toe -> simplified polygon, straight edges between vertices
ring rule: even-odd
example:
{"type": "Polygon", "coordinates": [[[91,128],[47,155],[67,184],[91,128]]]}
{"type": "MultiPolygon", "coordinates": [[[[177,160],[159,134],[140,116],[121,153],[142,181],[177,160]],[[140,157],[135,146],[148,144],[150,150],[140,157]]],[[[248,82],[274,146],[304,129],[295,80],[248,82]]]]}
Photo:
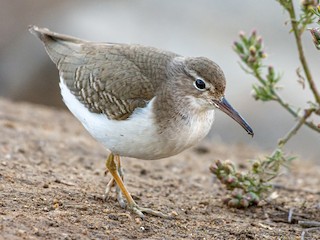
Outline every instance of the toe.
{"type": "Polygon", "coordinates": [[[172,217],[172,216],[165,214],[159,211],[153,210],[149,208],[140,207],[136,204],[135,203],[132,207],[128,206],[128,207],[132,212],[136,214],[142,219],[146,218],[145,217],[143,213],[149,214],[155,216],[163,218],[171,219],[172,217]]]}
{"type": "Polygon", "coordinates": [[[161,212],[162,211],[158,211],[148,208],[140,208],[141,211],[148,214],[163,218],[169,218],[169,219],[173,217],[169,215],[161,212]]]}
{"type": "Polygon", "coordinates": [[[131,209],[133,213],[137,214],[141,219],[144,219],[145,217],[141,210],[140,209],[138,205],[135,206],[131,208],[133,209],[131,209]]]}

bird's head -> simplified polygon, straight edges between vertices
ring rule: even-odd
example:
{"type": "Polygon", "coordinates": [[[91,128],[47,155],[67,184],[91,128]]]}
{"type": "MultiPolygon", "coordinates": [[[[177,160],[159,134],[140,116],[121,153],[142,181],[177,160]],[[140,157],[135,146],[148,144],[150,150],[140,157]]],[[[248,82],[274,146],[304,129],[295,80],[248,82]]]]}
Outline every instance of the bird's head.
{"type": "Polygon", "coordinates": [[[171,63],[168,72],[169,78],[177,79],[174,81],[176,91],[181,91],[184,96],[192,100],[193,105],[201,110],[219,109],[225,113],[241,125],[247,132],[249,134],[253,136],[253,131],[249,125],[233,107],[228,102],[225,97],[225,92],[226,82],[224,74],[220,67],[212,61],[204,57],[189,58],[179,57],[175,57],[171,63]]]}

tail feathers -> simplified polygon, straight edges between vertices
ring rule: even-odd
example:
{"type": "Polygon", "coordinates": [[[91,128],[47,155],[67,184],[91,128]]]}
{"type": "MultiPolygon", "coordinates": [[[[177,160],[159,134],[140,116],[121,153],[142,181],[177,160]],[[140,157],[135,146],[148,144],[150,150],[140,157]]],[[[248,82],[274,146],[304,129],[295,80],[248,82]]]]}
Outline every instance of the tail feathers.
{"type": "Polygon", "coordinates": [[[73,43],[78,43],[78,44],[82,43],[87,42],[87,41],[77,38],[67,35],[57,33],[49,30],[50,29],[44,28],[39,28],[39,27],[34,25],[30,25],[28,28],[28,29],[32,34],[36,36],[42,41],[45,43],[47,41],[63,41],[73,43]]]}
{"type": "Polygon", "coordinates": [[[55,64],[58,64],[59,61],[66,56],[71,53],[76,52],[79,50],[80,44],[86,43],[88,41],[83,40],[70,36],[57,33],[53,32],[46,28],[40,28],[36,26],[32,25],[31,24],[28,28],[28,29],[32,34],[36,36],[42,41],[45,46],[47,52],[50,57],[55,64]]]}

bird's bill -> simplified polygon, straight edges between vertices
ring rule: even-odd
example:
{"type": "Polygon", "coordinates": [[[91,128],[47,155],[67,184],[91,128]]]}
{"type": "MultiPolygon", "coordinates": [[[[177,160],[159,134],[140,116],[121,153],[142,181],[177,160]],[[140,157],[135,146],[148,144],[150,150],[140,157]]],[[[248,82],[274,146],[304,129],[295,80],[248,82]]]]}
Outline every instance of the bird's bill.
{"type": "Polygon", "coordinates": [[[252,136],[254,135],[252,128],[249,125],[235,109],[229,104],[227,100],[224,97],[220,99],[222,100],[215,100],[213,101],[217,108],[218,108],[229,116],[242,126],[247,132],[249,134],[252,136]]]}

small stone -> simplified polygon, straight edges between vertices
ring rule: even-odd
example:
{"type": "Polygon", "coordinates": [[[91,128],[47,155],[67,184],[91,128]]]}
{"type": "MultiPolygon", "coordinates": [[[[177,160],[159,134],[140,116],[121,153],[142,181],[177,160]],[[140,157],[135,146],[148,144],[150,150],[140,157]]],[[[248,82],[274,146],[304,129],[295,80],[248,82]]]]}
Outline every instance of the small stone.
{"type": "Polygon", "coordinates": [[[11,122],[7,122],[3,125],[7,128],[9,128],[14,129],[15,127],[15,125],[11,122]]]}
{"type": "Polygon", "coordinates": [[[50,211],[48,207],[44,207],[43,210],[45,212],[49,212],[50,211]]]}
{"type": "Polygon", "coordinates": [[[135,220],[136,224],[140,225],[142,223],[141,218],[135,218],[135,220]]]}
{"type": "Polygon", "coordinates": [[[38,228],[34,227],[33,228],[33,234],[37,235],[35,236],[40,236],[40,233],[38,228]]]}
{"type": "Polygon", "coordinates": [[[110,210],[106,208],[107,209],[103,209],[103,213],[109,213],[110,211],[110,210]]]}
{"type": "Polygon", "coordinates": [[[147,170],[145,169],[141,169],[140,174],[141,175],[146,175],[147,174],[147,170]]]}
{"type": "Polygon", "coordinates": [[[25,149],[18,147],[16,150],[16,152],[23,154],[26,152],[25,149]]]}
{"type": "Polygon", "coordinates": [[[119,220],[118,216],[113,214],[109,214],[108,216],[110,220],[111,219],[117,221],[119,220]]]}
{"type": "Polygon", "coordinates": [[[145,229],[142,225],[140,228],[141,231],[145,231],[145,229]]]}
{"type": "Polygon", "coordinates": [[[196,153],[201,155],[206,154],[210,152],[209,148],[208,148],[204,146],[199,146],[195,148],[194,149],[194,150],[196,153]]]}
{"type": "Polygon", "coordinates": [[[173,216],[178,216],[178,213],[176,211],[172,211],[171,214],[173,216]]]}
{"type": "Polygon", "coordinates": [[[19,234],[20,236],[24,234],[26,232],[24,230],[20,229],[16,232],[18,232],[18,236],[19,234]]]}

